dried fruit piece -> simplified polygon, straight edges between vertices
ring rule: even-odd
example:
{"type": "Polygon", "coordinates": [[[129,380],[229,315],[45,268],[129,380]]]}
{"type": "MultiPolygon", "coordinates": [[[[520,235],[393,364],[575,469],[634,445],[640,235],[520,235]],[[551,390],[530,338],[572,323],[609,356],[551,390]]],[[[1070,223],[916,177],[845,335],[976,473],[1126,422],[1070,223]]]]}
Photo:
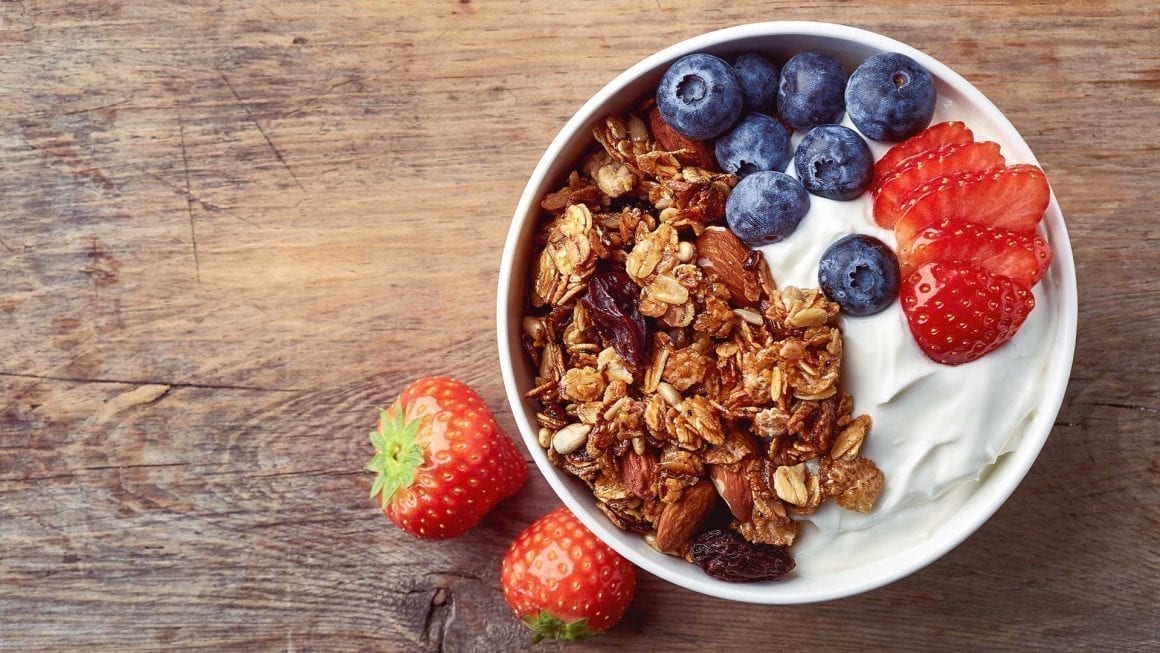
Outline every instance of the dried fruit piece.
{"type": "Polygon", "coordinates": [[[621,464],[621,475],[625,484],[634,495],[641,499],[648,500],[655,498],[657,482],[659,478],[658,462],[655,455],[650,452],[640,453],[631,450],[623,458],[621,464]]]}
{"type": "Polygon", "coordinates": [[[580,300],[601,340],[612,347],[635,375],[643,370],[649,355],[652,341],[649,326],[639,309],[639,292],[636,285],[627,274],[612,269],[595,273],[590,280],[586,292],[581,295],[580,300]]]}
{"type": "Polygon", "coordinates": [[[795,564],[787,548],[768,544],[750,543],[733,531],[716,529],[698,535],[693,541],[691,549],[691,558],[711,577],[730,582],[750,582],[768,580],[780,580],[793,570],[795,564]]]}

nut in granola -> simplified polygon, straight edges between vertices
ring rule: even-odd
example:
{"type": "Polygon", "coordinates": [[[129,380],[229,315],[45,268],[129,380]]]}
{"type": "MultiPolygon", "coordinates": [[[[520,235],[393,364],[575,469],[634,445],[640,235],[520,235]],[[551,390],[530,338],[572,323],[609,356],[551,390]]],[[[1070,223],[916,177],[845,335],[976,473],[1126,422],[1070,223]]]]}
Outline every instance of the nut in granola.
{"type": "Polygon", "coordinates": [[[742,462],[724,465],[709,465],[708,469],[710,478],[720,497],[725,501],[733,515],[740,521],[747,521],[752,517],[753,503],[752,491],[742,462]]]}
{"type": "Polygon", "coordinates": [[[590,425],[579,423],[573,423],[557,431],[552,438],[552,447],[557,453],[564,454],[569,454],[579,449],[587,442],[588,436],[592,429],[590,425]]]}
{"type": "Polygon", "coordinates": [[[698,265],[708,274],[714,276],[729,289],[732,299],[742,306],[755,304],[761,297],[761,286],[757,274],[744,266],[750,251],[732,232],[720,227],[711,227],[704,230],[697,241],[698,265]]]}
{"type": "Polygon", "coordinates": [[[717,498],[717,493],[712,484],[708,482],[703,482],[684,490],[679,500],[666,505],[657,525],[656,543],[659,550],[667,552],[675,552],[687,545],[711,510],[717,498]]]}

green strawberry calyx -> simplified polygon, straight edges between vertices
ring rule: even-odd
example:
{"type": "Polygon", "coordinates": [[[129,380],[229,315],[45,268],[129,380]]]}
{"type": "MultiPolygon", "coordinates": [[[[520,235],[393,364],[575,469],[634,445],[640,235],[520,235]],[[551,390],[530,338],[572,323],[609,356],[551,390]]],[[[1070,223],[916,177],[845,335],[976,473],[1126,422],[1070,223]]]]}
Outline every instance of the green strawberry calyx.
{"type": "Polygon", "coordinates": [[[602,632],[589,627],[587,618],[583,618],[570,622],[565,622],[548,612],[542,610],[537,613],[523,618],[524,623],[534,632],[533,643],[537,643],[545,639],[552,639],[566,641],[572,641],[586,639],[600,634],[602,632]]]}
{"type": "Polygon", "coordinates": [[[379,425],[376,431],[370,433],[370,441],[375,450],[375,455],[367,466],[368,470],[377,473],[370,494],[371,498],[379,496],[384,510],[394,494],[399,490],[410,486],[414,480],[416,471],[424,460],[423,450],[417,440],[421,425],[421,418],[407,420],[400,402],[396,402],[389,410],[380,409],[379,425]]]}

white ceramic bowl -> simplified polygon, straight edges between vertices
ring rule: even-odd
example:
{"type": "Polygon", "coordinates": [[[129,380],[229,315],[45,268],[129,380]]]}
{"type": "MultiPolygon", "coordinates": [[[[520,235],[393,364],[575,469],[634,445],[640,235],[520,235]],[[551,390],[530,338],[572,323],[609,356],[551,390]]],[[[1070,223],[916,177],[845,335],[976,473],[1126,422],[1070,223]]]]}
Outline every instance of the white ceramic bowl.
{"type": "Polygon", "coordinates": [[[598,536],[637,566],[680,586],[709,595],[752,603],[785,604],[823,601],[857,594],[905,577],[942,556],[980,527],[1013,492],[1036,458],[1052,428],[1066,389],[1075,343],[1077,303],[1074,263],[1062,215],[1053,196],[1043,224],[1056,255],[1052,269],[1058,325],[1040,410],[1014,451],[998,460],[954,518],[945,522],[926,538],[908,544],[880,560],[825,575],[805,577],[793,575],[780,582],[744,584],[723,582],[709,577],[693,564],[652,550],[638,534],[619,530],[597,509],[590,491],[577,479],[554,467],[536,441],[535,407],[522,396],[532,385],[533,373],[520,348],[520,330],[533,233],[542,196],[557,189],[592,140],[591,127],[606,114],[629,109],[654,90],[666,67],[679,57],[699,51],[725,55],[757,50],[773,55],[779,62],[802,50],[816,50],[835,56],[849,72],[868,56],[883,51],[902,52],[919,62],[934,76],[939,95],[957,103],[1014,150],[1015,159],[1036,162],[1028,146],[1004,115],[976,88],[941,62],[907,45],[872,32],[834,24],[807,22],[770,22],[738,26],[697,36],[662,50],[629,68],[597,92],[562,128],[537,165],[519,201],[506,242],[499,275],[497,314],[499,356],[507,394],[519,430],[539,469],[565,504],[598,536]]]}

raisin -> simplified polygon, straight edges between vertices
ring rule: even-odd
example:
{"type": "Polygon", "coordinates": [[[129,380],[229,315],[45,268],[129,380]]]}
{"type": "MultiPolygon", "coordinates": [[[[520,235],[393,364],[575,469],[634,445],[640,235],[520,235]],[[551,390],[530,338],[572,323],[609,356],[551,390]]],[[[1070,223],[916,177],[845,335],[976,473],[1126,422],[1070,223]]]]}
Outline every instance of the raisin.
{"type": "Polygon", "coordinates": [[[614,270],[603,270],[594,274],[580,300],[604,346],[611,345],[619,356],[636,375],[642,372],[649,357],[652,340],[649,326],[639,309],[639,288],[625,272],[614,270]]]}
{"type": "Polygon", "coordinates": [[[728,582],[749,582],[767,580],[780,580],[794,568],[795,564],[787,548],[773,545],[749,542],[733,531],[718,529],[704,532],[693,539],[690,557],[710,576],[728,582]]]}
{"type": "Polygon", "coordinates": [[[609,209],[611,213],[618,213],[628,209],[637,209],[644,213],[651,213],[654,207],[647,200],[631,195],[626,194],[612,199],[609,209]]]}

